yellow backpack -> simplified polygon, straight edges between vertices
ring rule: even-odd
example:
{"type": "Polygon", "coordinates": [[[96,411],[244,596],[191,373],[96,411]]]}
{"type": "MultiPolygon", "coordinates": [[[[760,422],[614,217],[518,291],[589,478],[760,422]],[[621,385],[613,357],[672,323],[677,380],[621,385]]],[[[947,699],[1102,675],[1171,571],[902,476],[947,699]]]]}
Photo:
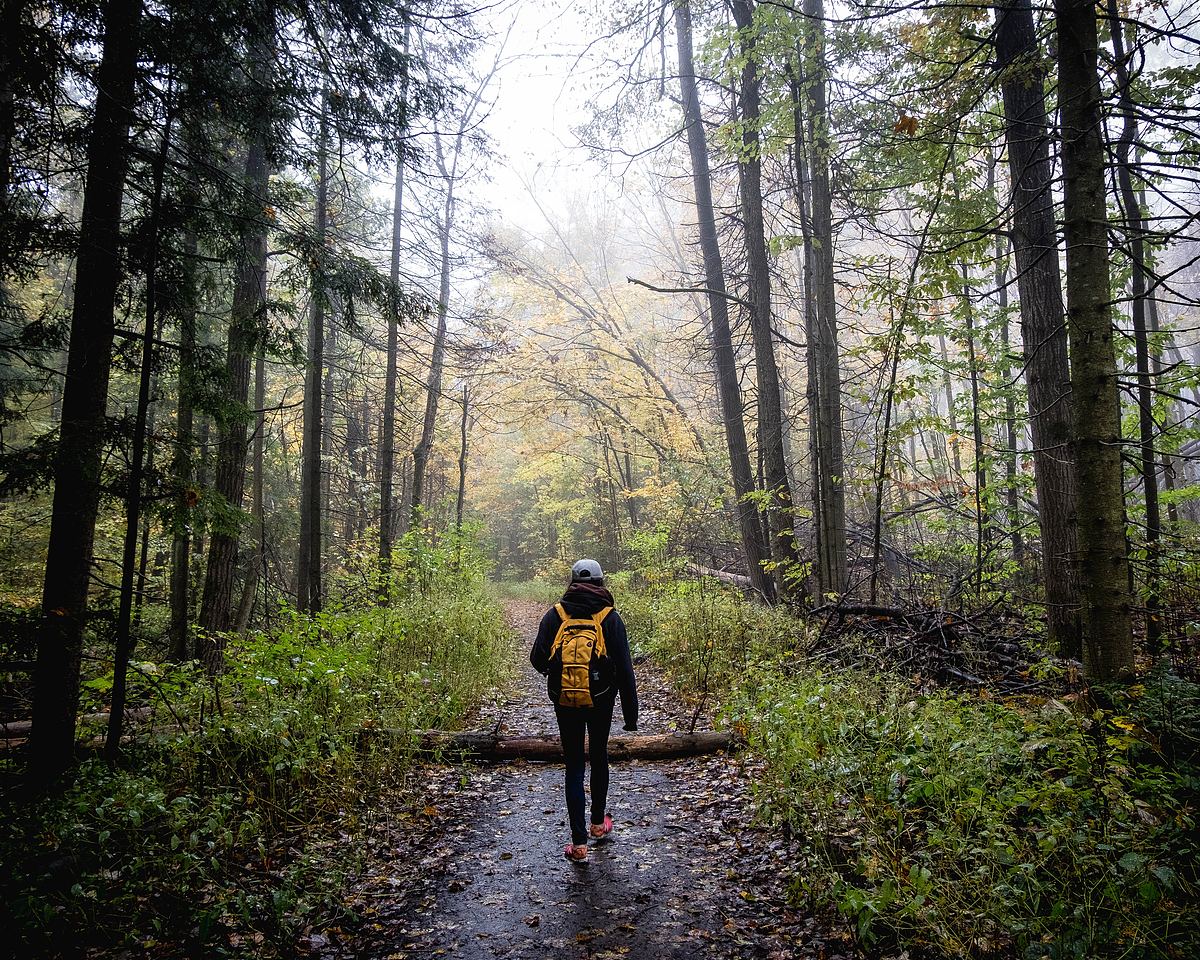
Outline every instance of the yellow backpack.
{"type": "Polygon", "coordinates": [[[551,648],[550,663],[561,666],[561,684],[557,705],[565,707],[591,707],[593,703],[591,684],[591,674],[597,661],[607,656],[602,621],[613,608],[607,606],[589,618],[571,618],[560,603],[554,606],[562,621],[551,648]]]}

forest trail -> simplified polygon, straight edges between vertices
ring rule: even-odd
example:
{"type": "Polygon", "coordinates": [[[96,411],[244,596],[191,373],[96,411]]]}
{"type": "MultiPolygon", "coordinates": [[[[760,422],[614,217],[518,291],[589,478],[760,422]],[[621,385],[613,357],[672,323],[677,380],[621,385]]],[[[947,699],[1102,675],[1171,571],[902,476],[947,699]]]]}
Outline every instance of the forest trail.
{"type": "MultiPolygon", "coordinates": [[[[630,960],[707,957],[836,959],[855,955],[846,939],[786,905],[779,866],[791,855],[785,842],[753,824],[747,772],[741,761],[721,755],[651,763],[634,761],[613,766],[609,808],[617,825],[610,841],[592,847],[586,865],[570,864],[561,853],[568,839],[561,764],[530,764],[430,768],[427,814],[432,829],[416,831],[409,850],[395,849],[392,858],[376,858],[360,893],[373,919],[365,939],[340,945],[333,955],[384,958],[626,958],[630,960]]],[[[518,735],[552,734],[558,731],[542,680],[525,658],[543,608],[530,602],[511,602],[508,609],[521,670],[512,688],[482,711],[477,726],[518,735]]],[[[647,664],[637,668],[641,703],[640,732],[659,733],[690,725],[692,713],[647,664]]]]}

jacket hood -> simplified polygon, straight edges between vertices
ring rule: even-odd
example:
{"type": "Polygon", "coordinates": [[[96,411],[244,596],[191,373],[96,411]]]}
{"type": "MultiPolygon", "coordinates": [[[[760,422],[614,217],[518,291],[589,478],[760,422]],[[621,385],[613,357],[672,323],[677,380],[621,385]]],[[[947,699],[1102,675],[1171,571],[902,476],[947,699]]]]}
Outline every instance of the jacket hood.
{"type": "Polygon", "coordinates": [[[582,617],[589,617],[607,607],[616,605],[612,593],[605,587],[593,584],[583,583],[573,583],[568,587],[561,600],[563,606],[571,616],[582,617]]]}

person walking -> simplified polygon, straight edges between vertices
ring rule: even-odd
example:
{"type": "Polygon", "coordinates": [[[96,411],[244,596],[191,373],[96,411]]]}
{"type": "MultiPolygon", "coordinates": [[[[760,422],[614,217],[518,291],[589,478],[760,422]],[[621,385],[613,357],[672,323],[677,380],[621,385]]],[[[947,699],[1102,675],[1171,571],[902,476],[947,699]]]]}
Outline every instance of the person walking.
{"type": "Polygon", "coordinates": [[[614,824],[607,812],[609,778],[607,747],[617,693],[621,699],[625,731],[636,731],[638,716],[636,685],[625,624],[617,611],[599,562],[582,558],[573,565],[570,584],[560,601],[543,616],[529,657],[534,669],[547,677],[547,689],[555,709],[565,761],[565,792],[572,840],[564,849],[564,856],[575,862],[587,861],[589,840],[600,841],[611,833],[614,824]],[[584,816],[585,730],[588,738],[591,766],[591,803],[590,830],[584,816]]]}

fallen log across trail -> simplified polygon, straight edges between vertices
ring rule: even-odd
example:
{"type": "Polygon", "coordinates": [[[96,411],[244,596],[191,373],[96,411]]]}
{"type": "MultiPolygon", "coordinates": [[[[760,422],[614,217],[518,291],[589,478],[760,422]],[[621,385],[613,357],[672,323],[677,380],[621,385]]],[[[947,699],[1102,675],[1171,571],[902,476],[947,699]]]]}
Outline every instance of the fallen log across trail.
{"type": "MultiPolygon", "coordinates": [[[[520,760],[550,762],[562,762],[563,756],[560,739],[556,736],[502,737],[495,733],[475,732],[454,733],[429,729],[418,734],[418,752],[424,755],[447,758],[456,757],[487,763],[500,763],[520,760]]],[[[650,760],[667,760],[733,751],[743,744],[735,734],[724,732],[697,732],[613,737],[608,742],[609,761],[650,760]]],[[[393,731],[380,731],[385,736],[393,731]]]]}
{"type": "MultiPolygon", "coordinates": [[[[457,732],[437,730],[415,731],[416,754],[430,759],[490,763],[501,763],[517,761],[563,762],[563,754],[559,737],[550,735],[506,737],[490,732],[457,732]]],[[[648,761],[676,759],[737,751],[745,743],[733,733],[704,731],[691,733],[675,733],[612,737],[607,744],[609,761],[643,760],[648,761]]],[[[14,749],[23,745],[28,734],[29,721],[10,723],[8,732],[0,740],[0,750],[14,749]]],[[[361,732],[362,743],[374,736],[400,740],[415,735],[406,731],[368,728],[361,732]]],[[[162,735],[179,732],[177,727],[144,727],[140,729],[135,726],[126,731],[126,737],[162,735]]],[[[141,719],[149,715],[149,708],[127,712],[127,717],[141,719]]],[[[81,748],[93,748],[103,742],[101,738],[81,742],[81,748]]],[[[88,715],[88,720],[105,720],[108,714],[88,715]]]]}

